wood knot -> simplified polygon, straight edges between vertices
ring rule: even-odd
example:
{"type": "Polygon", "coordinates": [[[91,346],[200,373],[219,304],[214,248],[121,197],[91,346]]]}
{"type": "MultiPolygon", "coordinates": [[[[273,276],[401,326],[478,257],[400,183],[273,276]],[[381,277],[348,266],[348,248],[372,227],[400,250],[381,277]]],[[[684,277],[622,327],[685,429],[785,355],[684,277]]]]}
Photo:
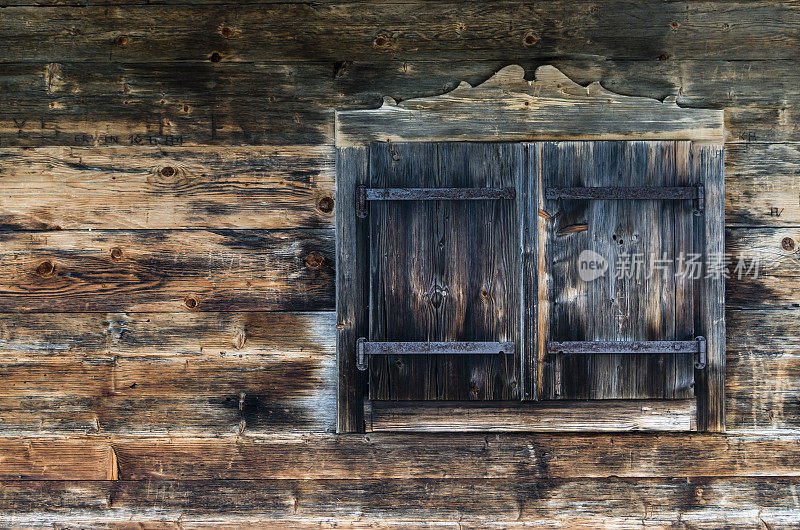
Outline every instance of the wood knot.
{"type": "Polygon", "coordinates": [[[129,39],[130,38],[125,35],[119,35],[115,40],[115,44],[120,47],[125,46],[129,43],[129,39]]]}
{"type": "Polygon", "coordinates": [[[36,269],[36,274],[42,277],[48,277],[54,275],[55,267],[52,261],[47,260],[39,264],[36,269]]]}
{"type": "Polygon", "coordinates": [[[481,289],[480,294],[481,297],[485,300],[489,298],[489,294],[488,290],[484,288],[485,289],[481,289]]]}
{"type": "Polygon", "coordinates": [[[660,54],[658,58],[659,60],[664,61],[668,59],[669,57],[669,55],[667,54],[660,54]]]}
{"type": "Polygon", "coordinates": [[[197,299],[194,297],[187,297],[184,302],[186,306],[190,309],[193,309],[197,307],[199,303],[197,299]]]}
{"type": "Polygon", "coordinates": [[[381,48],[384,47],[388,46],[390,42],[389,39],[383,36],[380,36],[376,37],[373,43],[375,47],[381,48]]]}
{"type": "Polygon", "coordinates": [[[677,30],[680,26],[680,25],[677,21],[673,21],[670,23],[670,27],[674,30],[677,30]]]}
{"type": "Polygon", "coordinates": [[[320,254],[316,253],[311,253],[305,258],[305,262],[306,266],[312,269],[319,269],[323,264],[325,260],[324,256],[320,254]]]}
{"type": "Polygon", "coordinates": [[[210,56],[210,61],[213,62],[220,62],[221,60],[221,56],[219,52],[213,52],[210,56]]]}
{"type": "Polygon", "coordinates": [[[123,256],[123,250],[119,247],[115,247],[111,249],[111,258],[115,261],[116,261],[120,260],[123,256]]]}
{"type": "Polygon", "coordinates": [[[527,33],[523,39],[523,44],[526,46],[531,46],[535,45],[538,41],[539,40],[537,36],[532,33],[527,33]]]}
{"type": "Polygon", "coordinates": [[[333,198],[327,196],[321,198],[317,203],[317,207],[321,212],[325,213],[329,213],[333,210],[334,206],[334,202],[333,198]]]}
{"type": "Polygon", "coordinates": [[[176,171],[174,167],[168,166],[164,166],[160,171],[161,175],[164,177],[169,178],[173,177],[176,173],[176,171]]]}
{"type": "Polygon", "coordinates": [[[786,237],[782,239],[781,245],[784,250],[789,251],[793,251],[795,248],[795,241],[790,237],[786,237]]]}
{"type": "Polygon", "coordinates": [[[241,350],[244,346],[246,342],[246,336],[245,332],[240,332],[236,334],[236,335],[233,343],[235,348],[241,350]]]}
{"type": "Polygon", "coordinates": [[[234,29],[228,26],[223,26],[220,30],[220,34],[222,37],[227,39],[233,37],[236,33],[234,29]]]}

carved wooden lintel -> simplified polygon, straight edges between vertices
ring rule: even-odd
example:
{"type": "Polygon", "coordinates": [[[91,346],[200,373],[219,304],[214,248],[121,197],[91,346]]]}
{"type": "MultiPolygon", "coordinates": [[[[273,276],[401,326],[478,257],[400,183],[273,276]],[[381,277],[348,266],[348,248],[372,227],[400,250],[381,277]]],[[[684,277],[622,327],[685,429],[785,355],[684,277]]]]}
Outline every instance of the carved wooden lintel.
{"type": "Polygon", "coordinates": [[[503,68],[482,84],[474,87],[463,81],[453,90],[442,95],[412,99],[399,103],[387,97],[380,108],[368,110],[336,111],[336,146],[343,147],[368,144],[373,141],[513,141],[546,140],[687,140],[706,143],[722,144],[724,140],[723,110],[684,108],[678,106],[674,95],[662,101],[650,98],[620,95],[603,88],[598,81],[582,87],[553,66],[542,66],[536,69],[534,81],[524,80],[524,69],[515,64],[503,68]]]}

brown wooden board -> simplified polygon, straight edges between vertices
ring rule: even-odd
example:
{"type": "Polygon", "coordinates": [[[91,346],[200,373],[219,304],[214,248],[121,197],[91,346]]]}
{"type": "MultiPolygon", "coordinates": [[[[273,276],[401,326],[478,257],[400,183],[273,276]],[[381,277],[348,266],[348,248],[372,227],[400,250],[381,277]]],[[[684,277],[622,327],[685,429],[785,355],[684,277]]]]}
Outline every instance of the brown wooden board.
{"type": "MultiPolygon", "coordinates": [[[[519,230],[515,200],[454,201],[402,201],[372,202],[369,208],[371,268],[370,341],[515,341],[520,344],[519,230]]],[[[376,188],[399,187],[515,187],[524,168],[524,150],[520,144],[464,143],[373,143],[370,148],[370,185],[376,188]]],[[[510,355],[475,356],[471,355],[401,356],[374,356],[370,361],[370,397],[374,399],[433,399],[456,400],[514,399],[519,395],[519,357],[510,355]]]]}
{"type": "MultiPolygon", "coordinates": [[[[573,200],[544,198],[541,204],[540,263],[547,286],[540,293],[540,341],[595,340],[692,340],[694,336],[694,315],[683,302],[685,283],[677,284],[678,259],[692,250],[686,243],[692,240],[692,208],[671,200],[573,200]],[[598,277],[579,269],[594,260],[608,268],[598,277]],[[660,260],[656,270],[654,259],[660,260]]],[[[541,378],[540,398],[545,399],[608,399],[612,398],[677,399],[693,397],[693,359],[691,354],[551,354],[540,348],[541,378]]],[[[561,142],[540,144],[541,188],[568,186],[588,187],[597,186],[672,186],[689,184],[689,142],[561,142]]]]}

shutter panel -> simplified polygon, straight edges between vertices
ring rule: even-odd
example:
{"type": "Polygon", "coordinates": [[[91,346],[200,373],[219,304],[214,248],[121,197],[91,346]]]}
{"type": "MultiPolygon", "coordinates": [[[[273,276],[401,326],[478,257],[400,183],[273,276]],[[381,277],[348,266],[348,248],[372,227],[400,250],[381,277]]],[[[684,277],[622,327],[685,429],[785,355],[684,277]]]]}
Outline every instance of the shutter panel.
{"type": "MultiPolygon", "coordinates": [[[[374,355],[370,358],[369,393],[371,400],[474,400],[519,399],[520,248],[516,200],[406,200],[402,201],[370,201],[368,207],[370,271],[369,341],[381,342],[460,341],[516,341],[515,355],[374,355]]],[[[370,148],[370,188],[483,188],[516,186],[524,167],[525,145],[502,143],[373,143],[370,148]]]]}
{"type": "Polygon", "coordinates": [[[675,274],[681,256],[690,257],[697,246],[695,225],[701,217],[693,216],[693,200],[575,200],[546,198],[547,187],[654,187],[694,185],[691,173],[690,142],[565,142],[536,144],[536,157],[540,170],[540,216],[539,247],[540,279],[538,317],[540,399],[678,399],[694,397],[694,354],[585,354],[547,353],[546,341],[692,341],[698,327],[696,280],[675,274]],[[581,253],[588,250],[607,260],[607,273],[593,280],[580,277],[581,253]],[[645,261],[641,274],[627,266],[637,263],[640,255],[645,261]],[[659,267],[648,277],[653,257],[657,258],[659,267]]]}

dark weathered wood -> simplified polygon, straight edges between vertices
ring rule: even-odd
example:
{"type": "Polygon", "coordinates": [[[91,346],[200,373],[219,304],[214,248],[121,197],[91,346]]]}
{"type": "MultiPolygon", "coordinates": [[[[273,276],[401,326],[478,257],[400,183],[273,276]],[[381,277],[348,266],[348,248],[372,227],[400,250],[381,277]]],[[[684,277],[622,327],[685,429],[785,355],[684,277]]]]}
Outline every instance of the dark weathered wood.
{"type": "Polygon", "coordinates": [[[333,226],[333,182],[334,150],[327,146],[237,148],[221,150],[216,148],[106,146],[101,148],[49,148],[33,150],[7,149],[0,150],[0,182],[3,192],[0,226],[6,229],[30,229],[143,228],[147,229],[202,228],[316,228],[333,226]]]}
{"type": "Polygon", "coordinates": [[[367,375],[357,369],[355,346],[358,338],[366,336],[368,330],[369,278],[369,268],[367,252],[367,221],[356,216],[355,187],[369,183],[369,150],[363,147],[337,149],[336,174],[336,312],[337,316],[336,339],[337,365],[337,432],[364,432],[363,398],[366,392],[367,375]]]}
{"type": "Polygon", "coordinates": [[[189,230],[183,231],[118,231],[6,232],[1,235],[0,311],[40,311],[44,312],[103,311],[329,310],[334,304],[334,243],[332,229],[280,231],[189,230]]]}
{"type": "MultiPolygon", "coordinates": [[[[725,430],[725,347],[726,339],[725,316],[725,278],[722,270],[706,267],[704,278],[700,286],[698,312],[700,316],[699,330],[707,340],[707,362],[705,368],[695,373],[695,391],[698,409],[698,429],[702,431],[721,432],[725,430]]],[[[724,149],[720,146],[704,146],[692,145],[692,171],[696,180],[702,178],[705,190],[705,204],[702,234],[706,263],[716,260],[724,265],[725,246],[724,221],[724,149]]]]}
{"type": "MultiPolygon", "coordinates": [[[[677,309],[676,261],[679,253],[687,250],[676,245],[691,238],[692,220],[675,220],[678,215],[691,217],[691,209],[662,200],[620,201],[544,200],[539,205],[545,225],[540,233],[540,274],[549,282],[545,291],[540,292],[540,340],[692,340],[694,314],[677,309]],[[605,260],[607,271],[594,280],[586,281],[579,275],[580,255],[591,250],[605,260]],[[654,264],[653,259],[664,259],[661,270],[650,271],[646,264],[654,264]],[[637,270],[633,260],[635,254],[641,254],[644,261],[637,270]],[[688,233],[676,238],[676,227],[688,233]],[[627,256],[629,269],[621,268],[627,256]]],[[[547,399],[585,399],[632,398],[685,399],[693,396],[692,356],[603,354],[593,355],[554,355],[543,352],[540,345],[542,378],[541,397],[547,399]]],[[[558,186],[665,186],[684,184],[688,167],[688,144],[672,142],[605,142],[577,143],[541,143],[541,187],[558,186]]]]}
{"type": "Polygon", "coordinates": [[[133,481],[31,481],[3,482],[0,492],[0,523],[13,527],[22,518],[27,524],[40,526],[117,523],[134,521],[169,522],[183,526],[228,521],[232,524],[261,521],[268,527],[275,523],[307,525],[334,524],[384,525],[388,522],[455,521],[482,527],[489,525],[519,525],[525,522],[554,525],[595,527],[599,525],[642,526],[706,525],[710,528],[727,525],[792,527],[800,514],[793,495],[800,482],[799,478],[688,478],[622,479],[613,477],[594,479],[544,479],[528,481],[501,479],[362,481],[317,480],[303,481],[231,481],[213,480],[191,481],[159,480],[133,481]]]}
{"type": "Polygon", "coordinates": [[[574,401],[506,402],[500,403],[446,402],[372,401],[366,413],[367,431],[450,432],[613,432],[636,431],[689,431],[695,429],[695,405],[693,400],[595,400],[591,401],[574,401]]]}
{"type": "Polygon", "coordinates": [[[357,61],[384,58],[443,60],[473,58],[513,61],[517,58],[543,58],[589,54],[599,57],[654,60],[662,56],[673,59],[795,59],[796,29],[800,16],[793,2],[746,1],[697,3],[681,0],[667,4],[629,3],[618,0],[599,5],[588,0],[566,3],[555,0],[534,3],[498,2],[487,5],[452,3],[385,3],[364,8],[362,3],[323,5],[298,4],[183,6],[132,6],[124,8],[86,7],[76,11],[70,7],[5,7],[0,52],[6,61],[87,61],[150,62],[155,57],[163,61],[208,61],[216,50],[221,61],[263,61],[286,62],[293,60],[357,61]],[[742,20],[758,20],[758,24],[742,24],[742,20]],[[128,41],[116,40],[123,34],[128,41]],[[104,31],[97,31],[100,20],[104,31]]]}
{"type": "MultiPolygon", "coordinates": [[[[374,399],[515,399],[518,395],[520,358],[519,289],[519,232],[515,200],[468,201],[411,201],[370,203],[371,306],[370,341],[516,341],[517,355],[470,356],[448,355],[414,356],[375,356],[371,358],[370,396],[374,399]]],[[[508,144],[477,144],[375,143],[370,148],[371,187],[463,187],[476,188],[515,187],[523,170],[523,146],[508,144]]]]}

